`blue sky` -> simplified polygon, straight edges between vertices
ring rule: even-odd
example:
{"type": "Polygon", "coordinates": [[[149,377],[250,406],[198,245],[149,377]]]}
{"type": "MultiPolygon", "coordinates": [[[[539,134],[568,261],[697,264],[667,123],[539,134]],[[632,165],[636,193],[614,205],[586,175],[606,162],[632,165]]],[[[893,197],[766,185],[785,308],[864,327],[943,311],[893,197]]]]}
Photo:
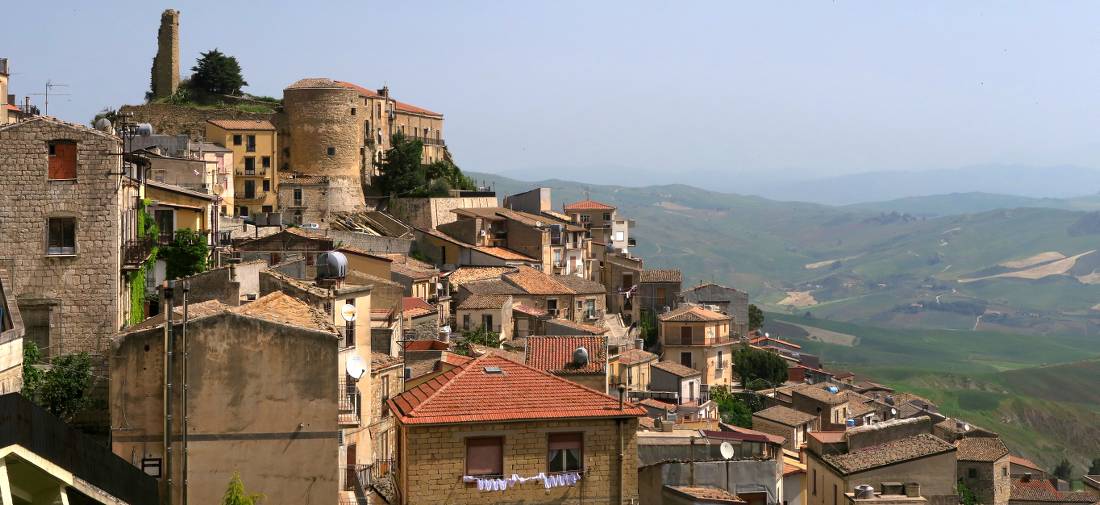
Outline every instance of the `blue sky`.
{"type": "Polygon", "coordinates": [[[0,56],[11,58],[14,94],[39,93],[46,79],[68,84],[71,95],[51,100],[51,114],[85,123],[101,107],[140,102],[147,88],[160,11],[169,7],[181,10],[182,58],[189,68],[199,52],[216,47],[239,58],[253,94],[275,95],[299,77],[327,76],[375,87],[387,84],[398,98],[446,114],[446,137],[461,166],[469,170],[609,180],[631,183],[671,181],[696,172],[701,186],[735,174],[753,180],[789,179],[878,170],[920,170],[992,163],[1100,166],[1100,142],[1095,119],[1100,116],[1100,4],[1080,2],[742,2],[314,1],[91,2],[59,0],[6,5],[4,12],[19,18],[0,31],[0,56]]]}

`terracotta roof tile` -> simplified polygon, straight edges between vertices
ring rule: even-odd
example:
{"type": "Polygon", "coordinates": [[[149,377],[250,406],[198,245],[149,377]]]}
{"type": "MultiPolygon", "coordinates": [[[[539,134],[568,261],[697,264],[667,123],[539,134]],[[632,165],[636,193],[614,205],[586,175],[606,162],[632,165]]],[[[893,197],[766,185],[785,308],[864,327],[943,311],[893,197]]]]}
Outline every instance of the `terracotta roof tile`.
{"type": "Polygon", "coordinates": [[[264,120],[230,119],[214,119],[208,121],[209,123],[226,130],[249,130],[272,131],[276,129],[270,121],[264,120]]]}
{"type": "Polygon", "coordinates": [[[805,396],[817,401],[831,405],[838,405],[848,401],[848,396],[842,392],[831,393],[823,388],[831,386],[827,384],[815,384],[813,385],[804,385],[796,388],[792,391],[792,395],[800,395],[805,396]]]}
{"type": "Polygon", "coordinates": [[[618,361],[621,365],[633,365],[658,359],[658,355],[639,349],[630,349],[619,354],[618,361]]]}
{"type": "Polygon", "coordinates": [[[1010,463],[1014,465],[1020,466],[1040,472],[1044,472],[1044,470],[1036,464],[1030,460],[1022,457],[1010,454],[1009,459],[1010,463]]]}
{"type": "Polygon", "coordinates": [[[651,368],[655,368],[672,374],[682,378],[701,375],[701,372],[686,366],[670,361],[659,361],[651,365],[651,368]]]}
{"type": "Polygon", "coordinates": [[[516,303],[513,307],[513,311],[528,315],[535,317],[540,317],[545,316],[549,313],[545,310],[520,303],[516,303]]]}
{"type": "Polygon", "coordinates": [[[606,293],[606,288],[602,283],[593,281],[574,275],[554,275],[555,280],[571,289],[574,292],[578,294],[601,294],[606,293]]]}
{"type": "Polygon", "coordinates": [[[566,204],[563,208],[567,211],[580,210],[615,210],[616,207],[596,201],[588,199],[566,204]]]}
{"type": "Polygon", "coordinates": [[[387,354],[378,352],[371,352],[371,372],[374,373],[403,364],[403,360],[397,357],[391,356],[387,354]]]}
{"type": "Polygon", "coordinates": [[[1058,491],[1050,481],[1035,478],[1026,481],[1020,480],[1013,480],[1009,501],[1042,502],[1075,503],[1083,503],[1090,504],[1099,502],[1097,498],[1086,492],[1066,492],[1058,491]]]}
{"type": "Polygon", "coordinates": [[[486,355],[444,373],[390,399],[389,404],[400,423],[407,424],[446,424],[555,419],[637,417],[646,415],[644,409],[627,403],[620,411],[618,399],[526,365],[493,355],[486,355]]]}
{"type": "Polygon", "coordinates": [[[511,295],[483,294],[472,294],[455,307],[460,310],[502,309],[511,299],[511,295]]]}
{"type": "MultiPolygon", "coordinates": [[[[602,335],[610,331],[606,328],[580,323],[566,319],[560,318],[554,318],[547,320],[547,324],[550,324],[574,330],[581,334],[602,335]]],[[[555,330],[556,332],[560,332],[559,330],[555,330]]]]}
{"type": "Polygon", "coordinates": [[[426,340],[418,340],[405,342],[405,351],[441,350],[446,350],[450,347],[446,342],[430,339],[426,340]]]}
{"type": "Polygon", "coordinates": [[[665,488],[692,499],[693,503],[708,504],[719,504],[723,505],[728,504],[743,504],[747,502],[726,490],[712,487],[696,486],[678,486],[666,485],[665,488]]]}
{"type": "Polygon", "coordinates": [[[706,309],[702,307],[689,305],[685,305],[678,308],[657,316],[660,321],[671,322],[709,322],[728,321],[732,318],[726,315],[706,309]]]}
{"type": "MultiPolygon", "coordinates": [[[[216,300],[205,301],[205,302],[188,304],[188,320],[192,321],[213,315],[225,312],[229,310],[229,306],[222,303],[216,300]]],[[[130,333],[164,326],[165,314],[161,313],[150,317],[136,324],[123,329],[123,333],[130,333]]],[[[182,306],[177,306],[173,312],[173,321],[182,320],[183,312],[182,306]]]]}
{"type": "Polygon", "coordinates": [[[531,257],[504,247],[488,247],[474,246],[473,249],[488,255],[505,260],[518,261],[533,262],[538,261],[531,257]]]}
{"type": "Polygon", "coordinates": [[[658,409],[664,410],[668,412],[673,412],[677,409],[676,405],[651,398],[646,398],[636,402],[640,405],[658,409]]]}
{"type": "Polygon", "coordinates": [[[858,450],[842,454],[824,455],[823,459],[845,475],[861,472],[875,468],[905,461],[913,460],[937,454],[954,451],[955,447],[939,438],[927,433],[922,433],[917,435],[891,441],[881,444],[862,448],[858,450]]]}
{"type": "Polygon", "coordinates": [[[439,275],[439,270],[430,264],[416,259],[403,254],[384,254],[382,256],[391,260],[391,270],[393,273],[405,276],[415,280],[424,280],[439,275]]]}
{"type": "Polygon", "coordinates": [[[463,283],[461,288],[473,295],[478,294],[511,295],[524,294],[523,290],[501,279],[487,279],[463,283]]]}
{"type": "Polygon", "coordinates": [[[730,440],[740,440],[749,441],[768,442],[782,445],[786,440],[784,437],[763,432],[746,428],[739,427],[731,424],[722,423],[722,431],[706,430],[700,430],[703,437],[730,440]]]}
{"type": "Polygon", "coordinates": [[[279,323],[336,334],[337,330],[324,314],[296,298],[281,292],[273,292],[245,305],[232,309],[236,313],[279,323]]]}
{"type": "Polygon", "coordinates": [[[778,405],[753,413],[753,417],[759,417],[763,419],[779,423],[784,425],[793,427],[800,426],[813,421],[816,417],[815,415],[806,413],[787,407],[778,405]]]}
{"type": "Polygon", "coordinates": [[[402,297],[402,317],[407,318],[415,318],[424,316],[430,314],[437,314],[437,308],[420,298],[416,297],[402,297]]]}
{"type": "MultiPolygon", "coordinates": [[[[442,117],[442,114],[409,104],[395,100],[390,97],[398,111],[408,112],[418,114],[442,117]]],[[[361,95],[370,98],[378,98],[382,96],[376,91],[351,83],[337,80],[333,82],[340,86],[355,90],[361,95]]]]}
{"type": "Polygon", "coordinates": [[[517,287],[529,294],[572,294],[575,292],[571,288],[557,280],[557,276],[546,273],[527,266],[519,266],[516,271],[504,275],[504,278],[517,287]]]}
{"type": "Polygon", "coordinates": [[[500,279],[503,274],[513,271],[515,267],[485,267],[463,266],[445,275],[452,286],[458,286],[468,282],[492,279],[500,279]]]}
{"type": "Polygon", "coordinates": [[[957,460],[964,461],[994,462],[1008,455],[1009,451],[1007,447],[999,437],[968,437],[958,440],[955,444],[957,451],[957,460]]]}
{"type": "Polygon", "coordinates": [[[529,366],[558,375],[601,375],[606,373],[607,358],[606,351],[607,337],[597,336],[532,336],[527,338],[526,345],[526,362],[529,366]],[[582,347],[588,351],[589,357],[587,364],[580,366],[574,365],[573,356],[574,351],[582,347]]]}
{"type": "Polygon", "coordinates": [[[285,88],[283,89],[304,89],[327,88],[343,88],[333,80],[328,78],[303,78],[293,83],[285,88]]]}
{"type": "Polygon", "coordinates": [[[647,269],[641,271],[639,277],[639,282],[645,283],[652,282],[682,282],[682,275],[680,270],[670,269],[647,269]]]}

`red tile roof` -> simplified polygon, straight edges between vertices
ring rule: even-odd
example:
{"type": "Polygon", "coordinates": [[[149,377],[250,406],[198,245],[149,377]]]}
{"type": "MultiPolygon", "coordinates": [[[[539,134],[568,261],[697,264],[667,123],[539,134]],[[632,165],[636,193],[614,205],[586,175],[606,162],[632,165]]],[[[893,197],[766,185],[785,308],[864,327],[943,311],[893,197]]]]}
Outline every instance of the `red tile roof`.
{"type": "Polygon", "coordinates": [[[606,337],[598,336],[532,336],[527,338],[526,345],[526,362],[529,366],[558,375],[601,375],[606,373],[606,337]],[[587,364],[580,366],[573,363],[573,352],[582,347],[588,351],[589,357],[587,364]]]}
{"type": "Polygon", "coordinates": [[[651,368],[655,368],[683,378],[701,375],[702,372],[680,364],[670,361],[660,361],[655,363],[651,364],[651,368]]]}
{"type": "Polygon", "coordinates": [[[228,119],[216,119],[212,120],[208,120],[209,123],[226,130],[256,130],[273,131],[276,129],[270,121],[264,120],[228,119]]]}
{"type": "Polygon", "coordinates": [[[623,352],[618,356],[618,362],[622,365],[633,365],[655,360],[659,357],[656,354],[645,351],[641,349],[630,349],[623,352]]]}
{"type": "Polygon", "coordinates": [[[5,104],[5,108],[10,111],[20,112],[21,110],[19,107],[11,104],[5,104]]]}
{"type": "Polygon", "coordinates": [[[670,412],[676,411],[676,405],[667,402],[663,402],[652,398],[646,398],[637,402],[637,403],[643,406],[647,406],[652,408],[664,410],[670,412]]]}
{"type": "Polygon", "coordinates": [[[729,505],[742,504],[747,503],[736,495],[730,493],[726,490],[712,487],[698,486],[680,486],[666,485],[664,488],[687,497],[692,503],[729,505]]]}
{"type": "Polygon", "coordinates": [[[447,350],[449,347],[446,342],[435,340],[416,340],[405,343],[405,351],[441,350],[447,350]]]}
{"type": "MultiPolygon", "coordinates": [[[[583,334],[602,335],[608,333],[609,329],[577,322],[562,318],[555,318],[547,320],[547,324],[559,326],[580,332],[583,334]]],[[[557,329],[555,332],[559,332],[557,329]]]]}
{"type": "Polygon", "coordinates": [[[589,199],[564,205],[565,211],[584,210],[614,210],[616,207],[589,199]]]}
{"type": "Polygon", "coordinates": [[[712,322],[727,321],[731,319],[729,316],[697,306],[690,306],[686,305],[666,313],[658,315],[658,319],[663,322],[712,322]]]}
{"type": "Polygon", "coordinates": [[[518,303],[513,306],[513,311],[536,317],[546,316],[548,312],[542,309],[536,307],[532,307],[521,303],[518,303]]]}
{"type": "Polygon", "coordinates": [[[1041,472],[1044,472],[1039,466],[1030,460],[1022,457],[1010,454],[1009,457],[1010,464],[1021,466],[1041,472]]]}
{"type": "Polygon", "coordinates": [[[801,349],[800,345],[787,341],[772,337],[759,336],[750,340],[750,344],[756,345],[760,345],[769,341],[774,342],[790,347],[794,349],[801,349]]]}
{"type": "Polygon", "coordinates": [[[646,414],[644,409],[628,402],[621,410],[618,399],[526,365],[514,362],[500,356],[486,355],[444,373],[390,399],[388,404],[399,422],[407,425],[477,423],[555,419],[639,417],[646,414]]]}
{"type": "Polygon", "coordinates": [[[723,440],[739,440],[761,442],[768,442],[782,445],[785,441],[784,437],[766,433],[750,429],[724,424],[725,430],[721,431],[701,430],[701,434],[705,437],[723,440]]]}
{"type": "Polygon", "coordinates": [[[402,297],[402,317],[407,318],[414,318],[436,313],[436,308],[422,299],[415,297],[402,297]]]}
{"type": "Polygon", "coordinates": [[[1071,503],[1084,503],[1088,504],[1097,503],[1097,498],[1086,492],[1061,492],[1048,480],[1032,478],[1028,481],[1018,480],[1013,480],[1010,496],[1010,501],[1044,502],[1071,503]]]}
{"type": "Polygon", "coordinates": [[[960,461],[994,462],[1008,455],[1009,451],[1008,449],[999,437],[967,437],[956,441],[955,445],[957,449],[957,459],[960,461]]]}
{"type": "MultiPolygon", "coordinates": [[[[442,117],[442,114],[409,104],[395,100],[393,100],[398,111],[408,112],[418,114],[442,117]]],[[[347,88],[355,90],[362,96],[373,98],[382,98],[378,92],[352,83],[337,80],[333,83],[347,88]]]]}

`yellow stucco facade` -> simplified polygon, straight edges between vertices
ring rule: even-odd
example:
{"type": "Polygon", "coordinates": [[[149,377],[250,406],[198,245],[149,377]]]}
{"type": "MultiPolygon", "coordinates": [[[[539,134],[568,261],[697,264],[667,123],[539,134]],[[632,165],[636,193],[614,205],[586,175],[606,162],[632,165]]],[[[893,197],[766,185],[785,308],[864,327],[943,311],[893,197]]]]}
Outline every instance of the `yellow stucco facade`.
{"type": "Polygon", "coordinates": [[[278,210],[278,135],[274,128],[268,129],[260,125],[250,129],[247,125],[235,125],[233,121],[222,121],[224,127],[209,121],[206,126],[206,136],[208,140],[231,150],[233,162],[232,168],[234,185],[233,196],[236,207],[232,215],[247,216],[262,212],[272,212],[278,210]]]}

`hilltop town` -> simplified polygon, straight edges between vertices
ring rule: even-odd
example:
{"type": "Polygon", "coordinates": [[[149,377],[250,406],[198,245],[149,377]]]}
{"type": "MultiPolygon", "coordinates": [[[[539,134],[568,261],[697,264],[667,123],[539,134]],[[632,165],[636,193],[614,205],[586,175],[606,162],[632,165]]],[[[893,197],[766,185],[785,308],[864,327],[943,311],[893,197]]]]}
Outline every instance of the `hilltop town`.
{"type": "Polygon", "coordinates": [[[9,60],[0,58],[0,160],[8,202],[0,210],[0,284],[0,504],[45,503],[158,504],[221,503],[228,489],[264,495],[260,503],[383,504],[553,503],[807,505],[1042,505],[1100,504],[1100,467],[1073,483],[1066,470],[1041,468],[991,430],[942,413],[934,401],[834,368],[789,339],[763,331],[763,314],[737,286],[698,282],[637,255],[637,222],[611,203],[586,198],[557,205],[550,187],[501,195],[464,175],[446,143],[443,113],[396,99],[401,91],[342,81],[340,76],[306,77],[286,84],[279,98],[235,96],[213,108],[180,102],[180,11],[168,10],[161,16],[149,103],[120,107],[84,125],[59,120],[9,94],[9,60]]]}

